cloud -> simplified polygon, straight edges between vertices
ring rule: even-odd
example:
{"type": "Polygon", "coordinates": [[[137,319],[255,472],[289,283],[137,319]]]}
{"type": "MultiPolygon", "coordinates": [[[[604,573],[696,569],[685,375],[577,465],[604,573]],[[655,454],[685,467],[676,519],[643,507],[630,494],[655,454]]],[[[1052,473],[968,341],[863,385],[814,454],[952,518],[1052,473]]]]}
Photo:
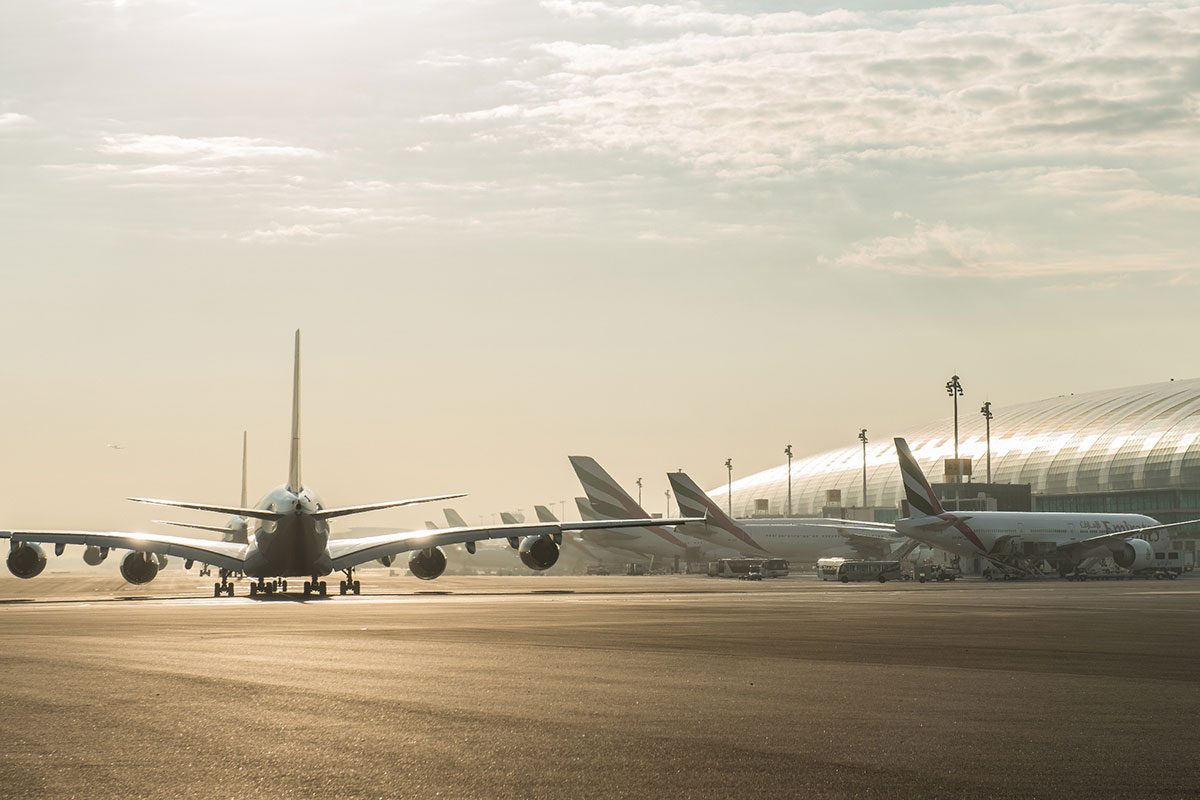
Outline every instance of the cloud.
{"type": "Polygon", "coordinates": [[[983,277],[1010,277],[1043,272],[1026,262],[1015,244],[978,229],[953,227],[943,222],[927,224],[918,219],[912,232],[904,235],[876,237],[855,244],[834,260],[838,265],[881,270],[910,275],[937,275],[983,277]]]}
{"type": "Polygon", "coordinates": [[[127,155],[189,161],[270,160],[320,157],[320,153],[310,148],[287,145],[267,140],[236,136],[212,137],[184,137],[173,135],[139,134],[121,134],[103,137],[98,149],[102,154],[127,155]]]}
{"type": "Polygon", "coordinates": [[[0,132],[7,130],[20,128],[33,123],[32,117],[22,114],[14,112],[2,112],[0,115],[0,132]]]}

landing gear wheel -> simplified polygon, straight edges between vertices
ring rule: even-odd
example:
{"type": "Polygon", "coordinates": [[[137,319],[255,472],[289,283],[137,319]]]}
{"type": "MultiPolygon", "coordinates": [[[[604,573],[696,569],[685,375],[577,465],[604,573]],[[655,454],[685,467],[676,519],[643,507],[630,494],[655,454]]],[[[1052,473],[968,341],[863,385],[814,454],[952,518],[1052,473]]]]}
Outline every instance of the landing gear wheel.
{"type": "Polygon", "coordinates": [[[308,596],[312,591],[312,587],[309,581],[305,581],[303,584],[303,595],[308,596]]]}
{"type": "Polygon", "coordinates": [[[223,589],[222,585],[219,583],[214,583],[214,597],[220,597],[222,593],[223,589]]]}
{"type": "Polygon", "coordinates": [[[277,585],[274,581],[273,583],[266,584],[265,589],[267,595],[274,595],[277,585]]]}
{"type": "Polygon", "coordinates": [[[327,587],[325,581],[320,581],[318,585],[319,595],[323,597],[327,595],[327,587]]]}
{"type": "Polygon", "coordinates": [[[881,574],[878,577],[878,582],[882,584],[886,582],[887,579],[885,575],[881,574]]]}
{"type": "Polygon", "coordinates": [[[258,594],[258,585],[255,583],[251,583],[249,586],[249,596],[253,597],[258,594]]]}
{"type": "Polygon", "coordinates": [[[226,587],[226,593],[228,597],[234,597],[234,586],[231,582],[226,587]]]}
{"type": "Polygon", "coordinates": [[[359,580],[354,580],[351,587],[354,595],[361,595],[361,586],[359,580]]]}
{"type": "Polygon", "coordinates": [[[288,583],[286,580],[282,580],[284,581],[281,581],[281,591],[283,592],[287,592],[288,590],[288,583]]]}
{"type": "Polygon", "coordinates": [[[344,579],[339,582],[339,594],[344,596],[347,592],[347,583],[344,579]]]}

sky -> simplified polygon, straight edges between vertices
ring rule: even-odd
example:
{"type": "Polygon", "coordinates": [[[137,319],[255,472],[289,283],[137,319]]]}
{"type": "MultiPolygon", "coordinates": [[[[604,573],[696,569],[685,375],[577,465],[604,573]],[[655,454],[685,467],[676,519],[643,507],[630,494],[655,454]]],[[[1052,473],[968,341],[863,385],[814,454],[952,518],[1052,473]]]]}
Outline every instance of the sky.
{"type": "MultiPolygon", "coordinates": [[[[664,511],[665,471],[683,468],[709,488],[724,481],[726,457],[740,476],[780,463],[786,443],[800,456],[853,442],[863,426],[880,438],[951,413],[944,381],[962,375],[964,414],[990,399],[1000,428],[1005,403],[1192,376],[1200,284],[1200,8],[1194,3],[618,2],[210,0],[10,0],[0,6],[0,513],[3,526],[150,527],[152,518],[205,519],[127,503],[130,494],[233,503],[238,495],[241,431],[249,430],[252,495],[286,479],[292,331],[304,330],[304,477],[332,506],[464,490],[456,505],[471,522],[579,494],[566,455],[591,454],[627,485],[642,476],[649,510],[664,511]]],[[[439,518],[436,506],[362,516],[355,524],[404,527],[439,518]]]]}

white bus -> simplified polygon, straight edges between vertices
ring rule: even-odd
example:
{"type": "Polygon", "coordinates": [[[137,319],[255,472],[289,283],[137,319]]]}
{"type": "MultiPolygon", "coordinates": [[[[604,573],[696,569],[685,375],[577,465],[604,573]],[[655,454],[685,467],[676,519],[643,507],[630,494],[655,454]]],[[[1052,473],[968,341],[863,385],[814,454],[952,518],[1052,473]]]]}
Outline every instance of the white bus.
{"type": "Polygon", "coordinates": [[[751,568],[757,566],[761,568],[762,576],[767,578],[786,577],[789,573],[790,566],[787,560],[779,558],[762,559],[744,558],[730,558],[712,562],[708,566],[708,576],[715,577],[740,578],[748,574],[751,568]]]}
{"type": "Polygon", "coordinates": [[[902,576],[900,561],[864,561],[836,557],[819,559],[817,563],[817,571],[821,580],[834,580],[846,583],[853,581],[876,581],[883,583],[889,580],[899,580],[902,576]]]}

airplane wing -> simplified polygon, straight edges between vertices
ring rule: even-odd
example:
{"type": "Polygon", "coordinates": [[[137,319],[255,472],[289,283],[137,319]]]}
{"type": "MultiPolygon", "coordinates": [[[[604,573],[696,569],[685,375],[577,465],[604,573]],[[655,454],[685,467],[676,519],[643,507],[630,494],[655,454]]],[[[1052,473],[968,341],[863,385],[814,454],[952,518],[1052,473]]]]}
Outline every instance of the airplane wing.
{"type": "Polygon", "coordinates": [[[482,540],[561,534],[565,531],[575,531],[598,528],[614,528],[685,524],[689,522],[702,522],[704,518],[682,519],[648,519],[604,520],[562,523],[524,523],[520,524],[447,528],[434,531],[424,530],[399,532],[361,538],[329,540],[328,547],[335,570],[341,570],[384,557],[406,552],[482,540]]]}
{"type": "Polygon", "coordinates": [[[1056,549],[1061,552],[1067,552],[1093,548],[1099,545],[1103,545],[1118,540],[1123,540],[1144,533],[1193,524],[1200,523],[1200,520],[1193,520],[1162,524],[1108,533],[1069,543],[1060,546],[1056,549]]]}
{"type": "Polygon", "coordinates": [[[0,531],[0,539],[9,538],[15,542],[76,545],[123,549],[139,552],[174,556],[186,559],[190,559],[221,568],[239,570],[243,567],[248,545],[236,543],[140,532],[40,530],[0,531]]]}
{"type": "Polygon", "coordinates": [[[891,558],[893,547],[901,540],[895,535],[894,528],[890,535],[878,534],[873,530],[866,531],[838,527],[833,530],[840,534],[855,551],[874,558],[891,558]]]}

